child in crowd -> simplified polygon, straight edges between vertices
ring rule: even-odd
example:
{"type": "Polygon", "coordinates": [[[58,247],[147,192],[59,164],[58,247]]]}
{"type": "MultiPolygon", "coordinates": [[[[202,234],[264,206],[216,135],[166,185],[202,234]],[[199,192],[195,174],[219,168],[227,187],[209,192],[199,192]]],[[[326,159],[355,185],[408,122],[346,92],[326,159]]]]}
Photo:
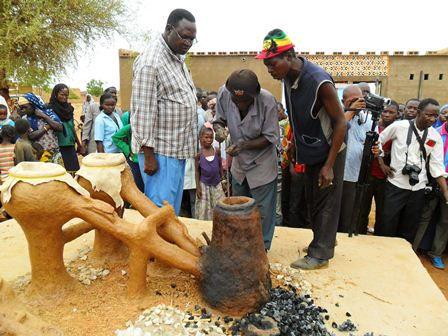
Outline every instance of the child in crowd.
{"type": "Polygon", "coordinates": [[[12,143],[15,138],[15,128],[9,125],[5,125],[1,128],[0,135],[0,178],[2,183],[8,175],[9,169],[14,166],[14,151],[15,145],[12,143]]]}
{"type": "Polygon", "coordinates": [[[195,160],[196,176],[196,196],[195,215],[197,219],[206,220],[212,220],[213,210],[219,199],[225,197],[220,181],[223,175],[223,171],[221,158],[219,150],[215,149],[213,146],[214,134],[212,129],[204,127],[202,127],[199,134],[201,149],[195,160]]]}
{"type": "Polygon", "coordinates": [[[37,161],[44,162],[52,162],[51,159],[51,153],[50,153],[47,151],[45,151],[42,145],[36,142],[32,142],[33,152],[35,154],[36,158],[37,161]]]}
{"type": "Polygon", "coordinates": [[[131,133],[130,116],[129,112],[125,112],[122,116],[121,119],[124,126],[119,130],[112,137],[113,142],[125,156],[130,167],[136,184],[140,191],[144,193],[144,185],[139,166],[138,161],[138,154],[132,153],[131,146],[131,133]]]}
{"type": "Polygon", "coordinates": [[[15,145],[14,154],[15,152],[15,163],[17,164],[24,161],[37,161],[32,145],[29,139],[30,127],[28,120],[24,119],[20,119],[16,122],[15,127],[16,131],[19,137],[15,145]]]}
{"type": "Polygon", "coordinates": [[[14,121],[11,120],[8,116],[8,109],[6,105],[0,104],[0,130],[3,126],[8,125],[14,127],[15,125],[14,121]]]}
{"type": "Polygon", "coordinates": [[[104,93],[100,98],[100,108],[101,112],[96,118],[94,122],[94,133],[95,139],[97,146],[97,152],[102,153],[121,153],[120,149],[114,144],[112,140],[112,136],[119,130],[124,126],[121,120],[119,115],[115,111],[116,103],[116,99],[113,95],[109,93],[104,93]]]}

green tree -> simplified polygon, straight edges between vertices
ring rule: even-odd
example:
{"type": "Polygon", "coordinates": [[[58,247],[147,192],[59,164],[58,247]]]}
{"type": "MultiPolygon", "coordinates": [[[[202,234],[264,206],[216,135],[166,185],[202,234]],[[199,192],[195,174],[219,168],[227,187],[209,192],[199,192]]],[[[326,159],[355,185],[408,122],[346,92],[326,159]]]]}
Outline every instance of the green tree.
{"type": "Polygon", "coordinates": [[[104,82],[103,82],[100,80],[91,79],[86,85],[87,91],[90,95],[98,97],[101,96],[104,90],[103,87],[104,82]]]}
{"type": "Polygon", "coordinates": [[[67,66],[77,62],[77,51],[103,37],[110,37],[116,32],[123,32],[121,21],[125,19],[126,9],[123,0],[35,0],[31,1],[13,0],[0,0],[0,86],[4,86],[7,80],[12,80],[32,85],[41,85],[49,83],[55,75],[62,74],[67,66]]]}

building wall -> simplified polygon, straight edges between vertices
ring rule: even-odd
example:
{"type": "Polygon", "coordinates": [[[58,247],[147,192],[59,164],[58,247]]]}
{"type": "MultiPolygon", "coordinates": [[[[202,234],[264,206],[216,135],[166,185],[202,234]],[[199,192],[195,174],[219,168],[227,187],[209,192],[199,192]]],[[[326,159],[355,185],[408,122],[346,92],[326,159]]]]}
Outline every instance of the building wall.
{"type": "Polygon", "coordinates": [[[277,99],[281,99],[282,94],[281,82],[273,79],[266,70],[266,68],[261,60],[254,59],[254,56],[250,55],[226,55],[224,56],[191,56],[189,63],[192,76],[196,87],[199,87],[209,91],[216,91],[222,86],[233,71],[244,68],[249,69],[255,72],[259,80],[261,87],[271,92],[277,99]]]}
{"type": "Polygon", "coordinates": [[[438,100],[440,104],[448,103],[448,55],[427,55],[423,56],[391,56],[389,62],[389,70],[387,83],[383,94],[397,101],[403,103],[409,99],[416,97],[421,99],[430,97],[438,100]],[[428,74],[428,80],[424,79],[424,74],[428,74]],[[414,79],[410,79],[410,74],[414,74],[414,79]],[[438,80],[441,73],[443,77],[442,80],[438,80]],[[419,83],[421,82],[420,95],[419,92],[419,83]],[[422,80],[420,82],[420,72],[422,75],[422,80]]]}
{"type": "MultiPolygon", "coordinates": [[[[331,74],[336,82],[343,83],[350,83],[363,81],[380,83],[380,94],[404,103],[407,99],[418,96],[420,70],[423,74],[428,74],[428,80],[422,80],[421,97],[432,97],[438,100],[442,104],[448,102],[448,55],[388,55],[387,53],[363,55],[352,53],[344,55],[340,53],[334,53],[330,55],[318,53],[314,55],[305,55],[309,60],[318,64],[331,74]],[[410,74],[414,74],[414,80],[409,79],[410,74]],[[443,79],[439,80],[439,74],[443,74],[443,79]]],[[[225,82],[232,71],[243,68],[252,69],[258,76],[261,86],[269,91],[280,101],[282,94],[281,83],[271,78],[261,60],[254,59],[254,52],[233,52],[221,55],[220,53],[197,53],[188,57],[187,62],[196,86],[209,91],[217,91],[225,82]]],[[[124,50],[120,50],[120,84],[121,104],[124,109],[128,109],[130,100],[133,62],[138,53],[124,50]]]]}

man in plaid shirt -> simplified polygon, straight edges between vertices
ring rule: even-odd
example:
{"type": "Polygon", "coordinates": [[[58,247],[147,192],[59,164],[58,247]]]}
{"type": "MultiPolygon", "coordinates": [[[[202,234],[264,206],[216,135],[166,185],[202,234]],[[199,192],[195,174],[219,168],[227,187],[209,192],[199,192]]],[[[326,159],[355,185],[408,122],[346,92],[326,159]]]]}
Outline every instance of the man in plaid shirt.
{"type": "Polygon", "coordinates": [[[178,215],[182,197],[185,166],[185,159],[195,156],[197,149],[197,112],[195,88],[191,77],[181,55],[185,55],[195,42],[196,32],[195,18],[191,13],[183,9],[176,9],[169,15],[164,33],[155,37],[150,43],[148,49],[137,58],[133,66],[133,74],[131,106],[132,151],[139,154],[139,163],[145,186],[145,193],[157,206],[162,206],[164,200],[168,201],[175,209],[178,215]]]}

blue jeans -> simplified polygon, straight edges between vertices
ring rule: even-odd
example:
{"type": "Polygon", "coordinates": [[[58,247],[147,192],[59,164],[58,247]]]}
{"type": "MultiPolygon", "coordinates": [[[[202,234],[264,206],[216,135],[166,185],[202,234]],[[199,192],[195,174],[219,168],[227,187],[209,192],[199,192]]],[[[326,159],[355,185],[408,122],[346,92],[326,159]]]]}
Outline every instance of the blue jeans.
{"type": "Polygon", "coordinates": [[[154,154],[158,164],[158,170],[154,175],[150,176],[144,172],[144,154],[139,154],[138,157],[140,169],[144,185],[144,189],[145,195],[159,207],[162,207],[163,203],[165,200],[173,206],[177,215],[179,214],[181,205],[183,191],[185,168],[185,160],[182,160],[158,154],[154,154]]]}

